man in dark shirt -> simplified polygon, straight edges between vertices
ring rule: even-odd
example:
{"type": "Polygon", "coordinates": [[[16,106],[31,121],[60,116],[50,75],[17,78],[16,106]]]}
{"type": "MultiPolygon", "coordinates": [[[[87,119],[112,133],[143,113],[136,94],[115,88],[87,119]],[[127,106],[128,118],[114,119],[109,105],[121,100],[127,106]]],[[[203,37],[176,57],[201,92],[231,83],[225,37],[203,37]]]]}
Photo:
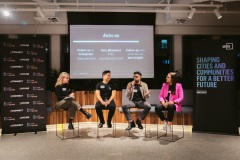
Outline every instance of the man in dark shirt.
{"type": "Polygon", "coordinates": [[[109,70],[105,70],[107,71],[103,71],[102,76],[103,77],[103,81],[97,84],[96,87],[96,95],[98,100],[95,106],[96,110],[96,112],[100,120],[100,122],[98,126],[100,128],[102,128],[105,123],[102,110],[104,109],[108,109],[109,111],[108,115],[107,124],[108,128],[111,128],[112,126],[111,121],[113,116],[115,112],[116,106],[114,100],[116,94],[116,90],[114,86],[109,82],[111,78],[111,74],[109,70]]]}
{"type": "Polygon", "coordinates": [[[148,88],[147,84],[141,81],[142,74],[139,72],[134,72],[134,81],[128,83],[127,88],[125,95],[129,98],[129,102],[121,107],[125,116],[128,122],[129,123],[127,128],[124,130],[131,130],[134,126],[135,128],[135,124],[131,117],[130,112],[130,108],[142,108],[143,110],[140,116],[136,121],[136,125],[137,124],[139,129],[143,129],[143,127],[141,123],[141,120],[144,120],[151,108],[151,105],[145,100],[150,97],[150,92],[148,89],[148,88]]]}

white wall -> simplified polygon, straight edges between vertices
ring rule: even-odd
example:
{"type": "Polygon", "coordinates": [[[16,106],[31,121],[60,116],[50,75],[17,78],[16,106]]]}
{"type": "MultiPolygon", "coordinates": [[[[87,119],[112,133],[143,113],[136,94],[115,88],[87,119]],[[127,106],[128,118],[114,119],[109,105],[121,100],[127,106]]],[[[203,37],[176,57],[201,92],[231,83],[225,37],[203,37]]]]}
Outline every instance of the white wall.
{"type": "Polygon", "coordinates": [[[180,71],[181,73],[182,69],[182,35],[174,35],[173,38],[174,50],[173,48],[174,54],[174,71],[180,71]]]}
{"type": "Polygon", "coordinates": [[[61,37],[59,34],[57,35],[51,35],[51,68],[60,69],[60,60],[61,44],[60,45],[61,41],[60,39],[61,37]]]}

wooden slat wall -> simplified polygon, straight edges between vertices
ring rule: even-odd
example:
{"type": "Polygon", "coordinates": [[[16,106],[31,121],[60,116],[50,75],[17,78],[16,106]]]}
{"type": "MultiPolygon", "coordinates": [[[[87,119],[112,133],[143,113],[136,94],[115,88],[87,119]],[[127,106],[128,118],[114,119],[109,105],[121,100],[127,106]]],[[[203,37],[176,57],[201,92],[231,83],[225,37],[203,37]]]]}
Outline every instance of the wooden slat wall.
{"type": "MultiPolygon", "coordinates": [[[[77,101],[82,105],[94,105],[97,101],[96,95],[94,91],[94,93],[91,93],[83,91],[76,91],[75,93],[76,101],[77,101]]],[[[122,93],[121,91],[117,91],[115,101],[117,107],[116,110],[115,115],[117,124],[118,123],[127,123],[127,122],[124,115],[118,111],[119,107],[121,107],[122,103],[122,93]]],[[[53,112],[47,114],[47,124],[56,124],[56,110],[55,105],[57,100],[55,95],[56,94],[52,93],[52,102],[53,112]]],[[[86,119],[81,112],[77,112],[79,115],[79,121],[82,122],[88,122],[88,121],[92,122],[96,122],[97,120],[97,115],[95,109],[89,109],[88,112],[92,114],[92,118],[89,120],[86,119]]],[[[156,119],[157,117],[155,113],[149,113],[146,118],[146,123],[149,124],[156,124],[156,119]]],[[[184,119],[185,125],[192,125],[192,114],[184,114],[184,119]]],[[[181,121],[181,114],[177,114],[174,116],[174,120],[173,123],[178,125],[182,124],[181,121]]],[[[68,118],[67,117],[67,113],[68,112],[64,111],[63,122],[66,123],[67,123],[68,118]]],[[[137,119],[139,117],[139,113],[133,114],[135,113],[132,113],[132,117],[133,119],[137,119]]],[[[107,118],[107,115],[108,111],[104,111],[104,115],[106,121],[107,118]]],[[[78,121],[77,120],[77,114],[74,119],[74,122],[78,121]]],[[[61,118],[60,121],[58,122],[61,122],[61,118]]]]}

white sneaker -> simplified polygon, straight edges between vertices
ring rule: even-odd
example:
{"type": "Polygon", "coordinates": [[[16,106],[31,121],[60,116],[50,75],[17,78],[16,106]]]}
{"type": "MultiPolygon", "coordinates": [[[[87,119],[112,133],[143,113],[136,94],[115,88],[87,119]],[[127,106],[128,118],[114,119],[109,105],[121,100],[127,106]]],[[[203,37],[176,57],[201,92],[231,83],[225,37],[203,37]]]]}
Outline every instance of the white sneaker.
{"type": "Polygon", "coordinates": [[[166,131],[167,129],[167,122],[165,121],[164,120],[163,129],[164,130],[166,131]]]}
{"type": "Polygon", "coordinates": [[[167,125],[167,132],[172,132],[172,126],[171,125],[167,125]]]}

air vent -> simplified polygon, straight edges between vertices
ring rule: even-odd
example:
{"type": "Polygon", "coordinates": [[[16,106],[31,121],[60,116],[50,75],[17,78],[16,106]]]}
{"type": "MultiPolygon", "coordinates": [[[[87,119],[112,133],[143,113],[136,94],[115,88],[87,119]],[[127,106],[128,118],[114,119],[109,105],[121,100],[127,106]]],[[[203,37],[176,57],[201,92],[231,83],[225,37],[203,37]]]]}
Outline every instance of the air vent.
{"type": "Polygon", "coordinates": [[[188,14],[186,13],[166,13],[165,25],[166,24],[183,24],[187,22],[188,20],[187,18],[188,14]]]}
{"type": "Polygon", "coordinates": [[[183,24],[189,19],[184,18],[186,19],[176,19],[176,23],[179,24],[183,24]]]}
{"type": "Polygon", "coordinates": [[[60,22],[58,18],[59,17],[32,17],[38,22],[44,24],[50,24],[48,23],[52,24],[55,24],[60,22]]]}

